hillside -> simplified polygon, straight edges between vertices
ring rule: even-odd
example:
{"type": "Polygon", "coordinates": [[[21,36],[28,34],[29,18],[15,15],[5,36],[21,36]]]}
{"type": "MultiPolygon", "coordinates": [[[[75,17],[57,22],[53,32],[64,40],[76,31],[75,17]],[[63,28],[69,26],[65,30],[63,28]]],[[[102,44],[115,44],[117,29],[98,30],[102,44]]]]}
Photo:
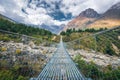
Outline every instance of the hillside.
{"type": "Polygon", "coordinates": [[[2,17],[4,16],[0,17],[0,30],[3,30],[12,32],[22,34],[31,36],[39,38],[45,38],[49,40],[53,34],[49,31],[43,29],[32,27],[34,26],[28,26],[24,24],[15,23],[10,21],[7,19],[5,18],[7,17],[2,17]]]}
{"type": "Polygon", "coordinates": [[[32,75],[36,76],[42,69],[42,68],[48,59],[54,52],[55,48],[49,47],[49,45],[54,34],[46,30],[32,27],[33,26],[29,26],[22,24],[15,23],[7,19],[6,17],[2,16],[0,18],[0,80],[29,80],[32,75]],[[48,55],[50,56],[45,56],[48,55]],[[35,66],[30,66],[33,65],[35,66]]]}
{"type": "Polygon", "coordinates": [[[14,23],[17,22],[13,20],[1,14],[0,13],[0,18],[4,18],[4,19],[14,23]]]}
{"type": "Polygon", "coordinates": [[[96,50],[98,52],[102,52],[100,53],[111,55],[115,55],[120,56],[120,47],[119,43],[120,41],[119,37],[120,35],[119,30],[120,32],[120,27],[117,28],[113,30],[105,32],[107,33],[99,34],[100,31],[104,31],[104,29],[97,30],[93,29],[87,29],[84,31],[80,30],[76,30],[72,29],[74,30],[69,29],[65,32],[62,32],[61,35],[63,35],[63,39],[65,42],[69,42],[68,44],[69,46],[67,47],[71,47],[75,49],[75,50],[80,49],[88,50],[89,51],[94,50],[92,51],[96,50]],[[95,37],[94,34],[97,34],[95,37]],[[92,35],[94,36],[89,36],[92,35]]]}
{"type": "Polygon", "coordinates": [[[63,41],[67,42],[65,44],[71,56],[72,56],[76,63],[79,69],[81,69],[82,73],[86,75],[84,76],[88,76],[92,77],[93,80],[112,80],[110,79],[117,80],[116,77],[117,75],[118,79],[120,78],[118,74],[120,73],[120,66],[119,62],[120,52],[120,26],[110,30],[102,29],[102,28],[98,30],[94,29],[79,30],[71,29],[67,29],[65,33],[64,31],[60,34],[63,35],[63,41]],[[115,76],[112,74],[116,74],[115,76]],[[100,75],[101,74],[103,75],[100,75]],[[110,76],[111,75],[113,76],[110,76]],[[102,78],[103,77],[105,78],[102,78]]]}
{"type": "Polygon", "coordinates": [[[102,17],[91,24],[86,26],[89,28],[98,28],[96,29],[101,28],[107,27],[105,28],[111,28],[117,26],[119,26],[120,24],[120,3],[118,3],[114,5],[102,15],[102,17]]]}
{"type": "Polygon", "coordinates": [[[84,11],[80,13],[80,15],[67,24],[67,25],[64,30],[72,28],[80,29],[93,28],[97,29],[102,28],[111,28],[117,26],[119,26],[120,24],[120,3],[118,3],[114,5],[104,13],[100,15],[95,11],[92,9],[91,10],[87,9],[84,11]],[[93,17],[90,17],[91,16],[93,17]]]}

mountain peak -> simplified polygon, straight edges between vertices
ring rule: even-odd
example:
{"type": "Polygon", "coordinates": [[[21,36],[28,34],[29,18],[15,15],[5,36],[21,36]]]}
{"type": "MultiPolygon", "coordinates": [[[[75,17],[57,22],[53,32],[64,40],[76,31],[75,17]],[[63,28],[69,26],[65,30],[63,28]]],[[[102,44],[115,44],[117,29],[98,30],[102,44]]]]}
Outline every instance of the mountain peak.
{"type": "Polygon", "coordinates": [[[97,18],[101,15],[97,13],[94,9],[90,8],[89,8],[87,9],[86,10],[81,12],[79,15],[81,17],[82,17],[95,18],[97,18]]]}

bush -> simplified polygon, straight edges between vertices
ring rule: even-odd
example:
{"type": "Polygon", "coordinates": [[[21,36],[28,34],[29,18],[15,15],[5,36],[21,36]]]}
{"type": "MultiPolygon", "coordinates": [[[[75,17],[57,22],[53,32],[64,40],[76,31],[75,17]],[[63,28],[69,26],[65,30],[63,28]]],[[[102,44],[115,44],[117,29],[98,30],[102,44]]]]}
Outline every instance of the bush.
{"type": "Polygon", "coordinates": [[[29,80],[29,79],[20,75],[17,80],[29,80]]]}
{"type": "Polygon", "coordinates": [[[77,55],[74,60],[76,61],[74,62],[76,62],[78,67],[80,70],[85,76],[85,77],[90,78],[92,78],[92,80],[119,80],[120,78],[120,68],[114,69],[113,70],[111,65],[108,65],[108,66],[104,68],[100,68],[100,66],[98,66],[92,62],[88,63],[83,60],[82,60],[80,55],[77,55]]]}
{"type": "Polygon", "coordinates": [[[0,71],[0,80],[13,80],[14,77],[11,71],[5,70],[4,71],[0,71]]]}
{"type": "Polygon", "coordinates": [[[1,50],[2,51],[7,51],[7,48],[6,47],[2,47],[1,50]]]}
{"type": "Polygon", "coordinates": [[[21,50],[20,49],[16,49],[16,53],[19,54],[21,53],[21,50]]]}

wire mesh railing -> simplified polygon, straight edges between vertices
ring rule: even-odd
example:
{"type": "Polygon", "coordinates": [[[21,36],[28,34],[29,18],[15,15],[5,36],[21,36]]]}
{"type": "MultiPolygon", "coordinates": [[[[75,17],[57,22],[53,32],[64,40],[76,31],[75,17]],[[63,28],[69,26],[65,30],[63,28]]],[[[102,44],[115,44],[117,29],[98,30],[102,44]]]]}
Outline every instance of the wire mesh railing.
{"type": "Polygon", "coordinates": [[[45,65],[49,60],[53,53],[56,49],[57,44],[55,42],[49,41],[39,38],[37,38],[21,34],[11,32],[7,31],[0,30],[0,80],[28,80],[32,77],[38,76],[39,72],[42,70],[45,65]]]}
{"type": "Polygon", "coordinates": [[[82,37],[73,41],[68,42],[64,43],[66,44],[66,48],[68,48],[69,53],[73,53],[71,55],[75,61],[77,65],[84,75],[89,78],[89,77],[94,80],[119,80],[120,78],[120,27],[117,27],[112,29],[103,31],[90,35],[82,37]]]}

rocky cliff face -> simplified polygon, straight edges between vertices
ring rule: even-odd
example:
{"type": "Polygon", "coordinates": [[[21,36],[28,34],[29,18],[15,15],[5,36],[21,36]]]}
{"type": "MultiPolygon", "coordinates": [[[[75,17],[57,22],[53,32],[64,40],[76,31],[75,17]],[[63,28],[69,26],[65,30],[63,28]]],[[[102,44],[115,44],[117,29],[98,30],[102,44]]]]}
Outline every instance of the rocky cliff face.
{"type": "Polygon", "coordinates": [[[87,9],[79,14],[80,18],[81,17],[93,18],[97,18],[101,15],[99,14],[93,9],[89,8],[90,9],[87,9]]]}

